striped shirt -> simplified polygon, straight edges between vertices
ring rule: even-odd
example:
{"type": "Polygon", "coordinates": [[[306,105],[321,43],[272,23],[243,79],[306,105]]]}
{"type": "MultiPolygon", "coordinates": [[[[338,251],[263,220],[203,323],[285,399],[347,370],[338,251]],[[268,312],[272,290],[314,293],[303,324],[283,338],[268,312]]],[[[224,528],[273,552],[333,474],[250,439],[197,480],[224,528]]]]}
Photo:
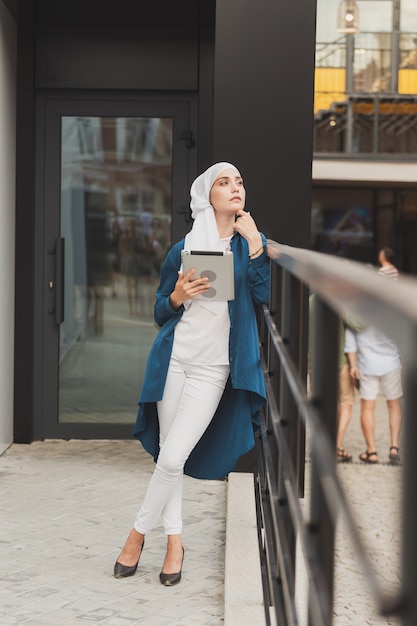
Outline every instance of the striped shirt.
{"type": "Polygon", "coordinates": [[[394,265],[390,264],[382,266],[378,269],[378,273],[382,275],[387,278],[390,278],[397,279],[399,275],[399,273],[397,269],[394,265]]]}

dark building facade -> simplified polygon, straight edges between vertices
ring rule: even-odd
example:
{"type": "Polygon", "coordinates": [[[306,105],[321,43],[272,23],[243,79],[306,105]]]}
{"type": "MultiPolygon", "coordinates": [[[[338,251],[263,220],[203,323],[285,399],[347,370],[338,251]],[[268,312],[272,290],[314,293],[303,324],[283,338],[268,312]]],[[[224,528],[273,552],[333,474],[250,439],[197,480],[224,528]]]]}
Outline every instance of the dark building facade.
{"type": "Polygon", "coordinates": [[[248,197],[246,205],[267,237],[295,246],[310,247],[310,232],[315,12],[315,2],[224,0],[85,1],[3,0],[2,10],[16,37],[9,46],[16,51],[16,156],[15,239],[14,442],[50,437],[129,437],[147,353],[156,331],[152,322],[152,301],[162,256],[172,243],[189,230],[189,187],[194,177],[214,161],[225,160],[235,163],[244,175],[248,197]]]}

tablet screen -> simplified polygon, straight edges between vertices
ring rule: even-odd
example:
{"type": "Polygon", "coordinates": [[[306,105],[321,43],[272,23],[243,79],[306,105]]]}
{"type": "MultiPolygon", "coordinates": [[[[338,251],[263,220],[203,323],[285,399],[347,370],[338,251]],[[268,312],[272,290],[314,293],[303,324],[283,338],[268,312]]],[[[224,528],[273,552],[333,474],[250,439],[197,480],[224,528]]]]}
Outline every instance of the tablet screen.
{"type": "Polygon", "coordinates": [[[234,300],[234,279],[233,256],[233,252],[205,251],[190,251],[182,250],[181,254],[182,258],[183,272],[184,275],[194,267],[196,271],[194,277],[208,277],[210,284],[210,290],[195,298],[205,300],[234,300]]]}

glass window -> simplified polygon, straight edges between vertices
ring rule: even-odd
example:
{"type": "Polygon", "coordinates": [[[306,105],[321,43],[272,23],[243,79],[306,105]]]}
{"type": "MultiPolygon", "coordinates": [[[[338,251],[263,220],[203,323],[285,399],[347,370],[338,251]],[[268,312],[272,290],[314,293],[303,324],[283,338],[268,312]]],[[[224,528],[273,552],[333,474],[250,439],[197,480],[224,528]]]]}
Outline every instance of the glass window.
{"type": "MultiPolygon", "coordinates": [[[[392,32],[393,8],[393,0],[357,0],[359,11],[359,20],[360,32],[392,32]]],[[[330,42],[334,41],[338,38],[337,27],[337,12],[339,3],[338,0],[317,0],[317,27],[316,38],[317,42],[330,42]]],[[[401,0],[400,13],[401,32],[417,33],[417,4],[416,0],[401,0]]]]}
{"type": "MultiPolygon", "coordinates": [[[[332,42],[341,36],[337,33],[337,18],[338,2],[334,0],[317,0],[317,31],[316,38],[317,42],[332,42]]],[[[344,41],[344,36],[340,38],[344,41]]]]}
{"type": "Polygon", "coordinates": [[[405,32],[409,32],[417,34],[417,5],[416,0],[401,0],[401,13],[400,17],[401,31],[405,32]]]}
{"type": "Polygon", "coordinates": [[[64,116],[62,120],[61,169],[61,235],[65,240],[65,318],[60,327],[59,422],[132,423],[132,402],[143,379],[147,355],[157,331],[153,319],[153,307],[161,263],[171,243],[172,169],[173,118],[117,117],[86,117],[64,116]]]}
{"type": "Polygon", "coordinates": [[[400,36],[400,69],[417,69],[417,32],[413,33],[402,33],[400,36]]]}
{"type": "Polygon", "coordinates": [[[388,0],[370,0],[360,1],[357,2],[359,9],[359,26],[361,32],[391,32],[392,30],[393,2],[388,0]]]}
{"type": "Polygon", "coordinates": [[[320,188],[313,191],[312,215],[312,248],[318,251],[368,263],[372,263],[374,254],[374,241],[373,194],[372,190],[331,188],[320,188]]]}
{"type": "Polygon", "coordinates": [[[354,75],[354,91],[359,92],[385,92],[390,90],[391,64],[391,35],[383,33],[359,33],[355,38],[354,75]]]}

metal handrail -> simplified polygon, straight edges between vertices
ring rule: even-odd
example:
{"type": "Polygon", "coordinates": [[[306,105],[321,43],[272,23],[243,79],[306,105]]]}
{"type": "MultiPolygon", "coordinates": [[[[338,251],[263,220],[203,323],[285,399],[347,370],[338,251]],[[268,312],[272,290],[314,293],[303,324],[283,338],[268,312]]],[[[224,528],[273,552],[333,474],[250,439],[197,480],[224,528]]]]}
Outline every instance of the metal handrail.
{"type": "Polygon", "coordinates": [[[279,626],[299,624],[295,599],[295,542],[297,536],[304,557],[308,580],[308,617],[310,626],[331,626],[333,610],[333,588],[334,540],[336,523],[342,516],[354,551],[380,614],[399,616],[404,626],[417,624],[417,584],[414,572],[417,553],[417,540],[414,536],[417,520],[414,481],[417,463],[413,449],[417,440],[416,412],[417,406],[417,280],[405,277],[395,281],[379,276],[374,268],[316,252],[290,247],[268,240],[267,251],[271,261],[271,303],[263,308],[260,318],[261,351],[268,398],[256,444],[255,488],[265,607],[266,625],[271,623],[271,607],[279,626]],[[404,390],[404,482],[402,579],[400,587],[394,594],[382,588],[360,536],[336,471],[335,445],[337,405],[338,333],[341,317],[348,314],[357,316],[381,330],[397,344],[405,365],[404,390]],[[307,426],[311,432],[311,511],[307,520],[300,505],[305,457],[294,448],[294,439],[303,452],[304,443],[301,435],[307,426]],[[305,356],[308,345],[308,299],[311,292],[315,293],[314,338],[322,349],[314,351],[312,394],[307,394],[305,356]],[[330,392],[324,383],[324,369],[331,383],[330,392]]]}

